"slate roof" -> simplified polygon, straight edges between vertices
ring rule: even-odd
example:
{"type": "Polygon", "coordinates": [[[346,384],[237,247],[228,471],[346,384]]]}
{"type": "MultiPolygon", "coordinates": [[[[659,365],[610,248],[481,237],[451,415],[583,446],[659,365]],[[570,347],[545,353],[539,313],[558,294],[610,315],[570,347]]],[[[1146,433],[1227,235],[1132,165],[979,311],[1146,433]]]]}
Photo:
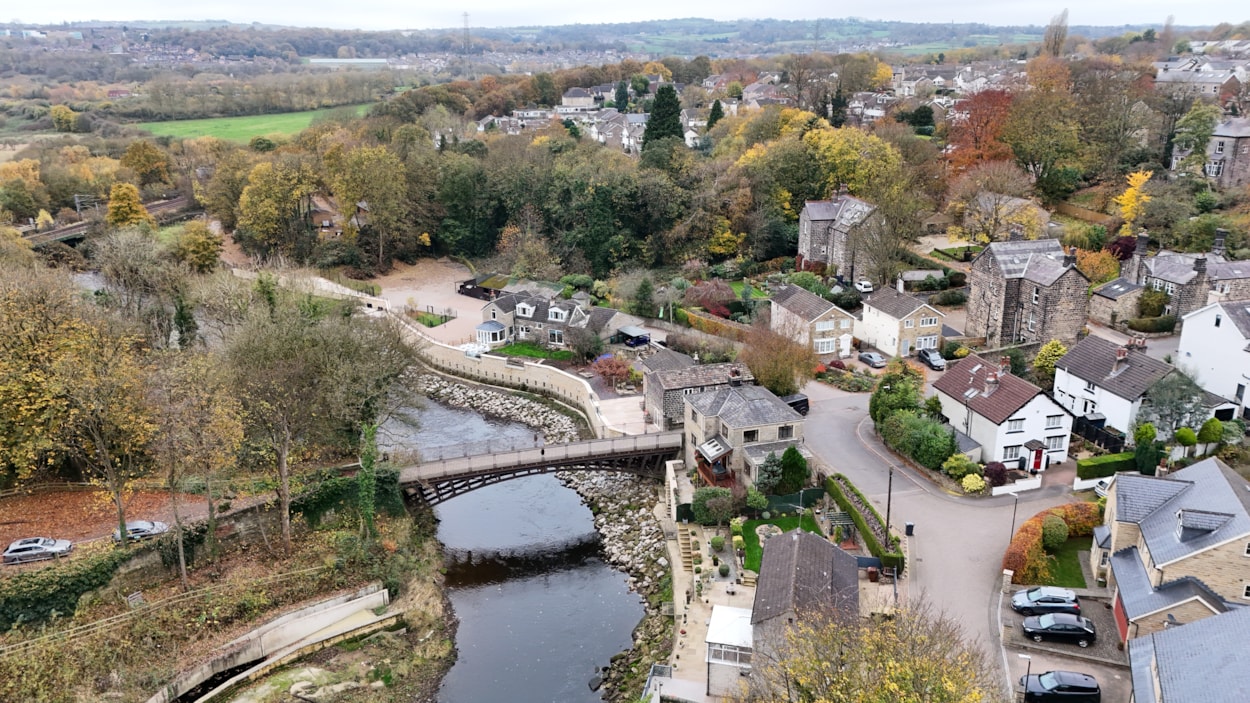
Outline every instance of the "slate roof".
{"type": "Polygon", "coordinates": [[[951,364],[943,375],[932,384],[935,389],[944,393],[961,403],[966,403],[970,410],[987,418],[996,425],[1000,425],[1042,391],[1039,387],[1011,374],[1000,374],[998,385],[990,395],[985,394],[987,374],[991,371],[998,372],[999,367],[976,355],[969,356],[951,364]]]}
{"type": "Polygon", "coordinates": [[[1239,301],[1225,301],[1218,303],[1223,312],[1237,328],[1244,338],[1250,339],[1250,300],[1243,300],[1239,301]]]}
{"type": "Polygon", "coordinates": [[[662,348],[653,354],[642,360],[641,364],[647,372],[656,372],[677,370],[695,366],[696,362],[689,355],[666,348],[662,348]]]}
{"type": "Polygon", "coordinates": [[[1128,474],[1117,476],[1117,520],[1136,522],[1154,563],[1164,565],[1236,538],[1250,535],[1250,491],[1245,480],[1217,458],[1207,458],[1161,479],[1128,474]],[[1190,517],[1188,527],[1183,520],[1178,536],[1178,515],[1190,517]]]}
{"type": "Polygon", "coordinates": [[[1250,667],[1246,666],[1245,655],[1250,648],[1250,608],[1237,608],[1229,612],[1153,633],[1129,641],[1129,656],[1132,675],[1134,699],[1139,703],[1192,703],[1243,703],[1250,688],[1250,667]],[[1157,669],[1161,697],[1154,696],[1154,673],[1157,669]]]}
{"type": "MultiPolygon", "coordinates": [[[[927,303],[912,296],[898,292],[894,287],[887,287],[875,292],[863,301],[863,305],[874,308],[895,319],[901,319],[908,316],[927,303]]],[[[934,314],[940,317],[944,317],[945,313],[930,307],[934,314]]]]}
{"type": "Polygon", "coordinates": [[[1197,256],[1168,251],[1161,251],[1156,256],[1147,258],[1143,261],[1149,276],[1173,283],[1182,285],[1190,282],[1198,274],[1194,269],[1194,262],[1197,256]]]}
{"type": "Polygon", "coordinates": [[[1065,266],[1062,260],[1046,256],[1033,255],[1029,260],[1022,277],[1026,280],[1047,286],[1051,285],[1072,267],[1065,266]]]}
{"type": "Polygon", "coordinates": [[[1030,264],[1030,260],[1035,257],[1048,257],[1062,260],[1064,254],[1063,247],[1057,239],[1041,239],[1037,240],[1024,240],[993,242],[976,257],[991,255],[1005,278],[1022,278],[1030,264]]]}
{"type": "Polygon", "coordinates": [[[741,428],[801,422],[802,416],[770,391],[762,386],[745,385],[723,387],[713,391],[688,396],[686,400],[701,414],[716,417],[730,428],[741,428]]]}
{"type": "Polygon", "coordinates": [[[765,540],[751,618],[752,625],[792,612],[800,613],[814,609],[826,610],[831,604],[851,616],[858,616],[858,567],[856,558],[820,536],[797,529],[765,540]]]}
{"type": "Polygon", "coordinates": [[[729,383],[730,371],[737,370],[744,384],[754,383],[754,378],[750,370],[745,364],[735,362],[725,363],[687,366],[665,371],[657,372],[656,379],[659,387],[666,390],[715,386],[729,383]]]}
{"type": "Polygon", "coordinates": [[[772,295],[773,304],[779,305],[803,319],[809,322],[814,321],[822,315],[828,312],[836,306],[832,303],[805,289],[793,284],[787,284],[772,295]]]}
{"type": "Polygon", "coordinates": [[[1198,597],[1218,613],[1226,612],[1228,608],[1221,597],[1198,579],[1191,577],[1183,577],[1156,587],[1152,586],[1138,550],[1134,545],[1115,553],[1110,557],[1110,564],[1125,612],[1130,621],[1174,607],[1181,603],[1198,597]]]}
{"type": "Polygon", "coordinates": [[[806,201],[804,209],[811,221],[835,221],[838,229],[846,229],[861,221],[875,210],[875,206],[852,196],[844,194],[840,194],[829,200],[815,201],[806,201]]]}
{"type": "Polygon", "coordinates": [[[1094,528],[1093,533],[1094,541],[1100,548],[1105,549],[1110,547],[1111,530],[1105,525],[1099,525],[1094,528]]]}
{"type": "Polygon", "coordinates": [[[799,454],[809,461],[813,460],[814,454],[799,442],[802,440],[781,440],[773,442],[764,442],[744,445],[743,450],[749,463],[753,465],[760,465],[765,461],[770,453],[774,453],[779,457],[791,446],[795,447],[799,454]]]}
{"type": "Polygon", "coordinates": [[[1213,136],[1221,136],[1237,138],[1243,138],[1250,137],[1250,119],[1246,118],[1238,118],[1234,117],[1226,120],[1217,125],[1212,133],[1213,136]]]}
{"type": "Polygon", "coordinates": [[[1093,294],[1112,300],[1116,300],[1125,295],[1137,290],[1141,290],[1143,286],[1129,281],[1123,278],[1117,278],[1109,282],[1100,286],[1093,291],[1093,294]]]}
{"type": "Polygon", "coordinates": [[[1159,380],[1175,369],[1171,365],[1151,357],[1137,349],[1130,349],[1125,360],[1115,367],[1116,352],[1120,345],[1095,335],[1089,335],[1072,347],[1055,365],[1080,379],[1091,383],[1123,399],[1135,401],[1159,380]]]}

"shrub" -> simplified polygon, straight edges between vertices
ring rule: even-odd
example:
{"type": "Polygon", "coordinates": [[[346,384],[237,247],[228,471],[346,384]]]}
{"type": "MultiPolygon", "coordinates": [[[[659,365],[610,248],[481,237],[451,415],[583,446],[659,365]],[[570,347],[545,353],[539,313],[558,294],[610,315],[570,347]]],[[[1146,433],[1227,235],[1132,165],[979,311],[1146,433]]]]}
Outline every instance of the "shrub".
{"type": "Polygon", "coordinates": [[[695,491],[691,507],[695,521],[702,525],[711,525],[723,523],[732,516],[732,507],[733,499],[731,490],[727,488],[705,487],[695,491]]]}
{"type": "Polygon", "coordinates": [[[730,522],[731,535],[736,536],[741,535],[743,530],[743,526],[745,522],[745,518],[739,516],[734,518],[730,522]]]}
{"type": "Polygon", "coordinates": [[[984,467],[984,476],[991,487],[998,487],[1007,484],[1007,467],[1001,462],[991,462],[984,467]]]}
{"type": "Polygon", "coordinates": [[[962,478],[961,485],[965,493],[979,493],[985,490],[987,485],[985,480],[980,476],[974,473],[970,473],[962,478]]]}
{"type": "Polygon", "coordinates": [[[1057,515],[1051,514],[1043,518],[1042,529],[1042,546],[1048,552],[1053,553],[1067,541],[1069,534],[1069,528],[1063,518],[1057,515]]]}
{"type": "Polygon", "coordinates": [[[1151,318],[1162,316],[1166,305],[1170,302],[1170,297],[1165,291],[1157,290],[1146,290],[1140,295],[1138,303],[1138,313],[1140,318],[1151,318]]]}
{"type": "Polygon", "coordinates": [[[760,516],[762,520],[769,520],[771,519],[771,515],[769,511],[763,511],[760,516]]]}
{"type": "Polygon", "coordinates": [[[721,577],[726,577],[729,575],[730,569],[729,565],[726,563],[721,563],[718,570],[721,577]]]}
{"type": "Polygon", "coordinates": [[[1170,333],[1174,330],[1176,322],[1176,317],[1172,315],[1130,319],[1125,322],[1129,328],[1135,331],[1151,333],[1158,332],[1170,333]]]}
{"type": "Polygon", "coordinates": [[[962,347],[958,342],[948,341],[943,346],[941,352],[942,357],[947,360],[951,360],[955,358],[955,353],[962,347]]]}
{"type": "Polygon", "coordinates": [[[953,288],[959,288],[965,286],[967,283],[967,274],[961,271],[947,270],[946,277],[950,286],[953,288]]]}
{"type": "Polygon", "coordinates": [[[1115,454],[1110,454],[1078,460],[1077,465],[1077,472],[1078,478],[1085,480],[1089,479],[1106,477],[1122,471],[1132,471],[1136,469],[1136,462],[1132,452],[1124,452],[1115,454]]]}
{"type": "Polygon", "coordinates": [[[1181,427],[1175,431],[1175,439],[1178,444],[1185,447],[1193,447],[1197,442],[1197,436],[1193,429],[1186,427],[1181,427]]]}
{"type": "Polygon", "coordinates": [[[1154,442],[1157,437],[1157,431],[1153,424],[1146,422],[1138,425],[1134,430],[1133,435],[1135,444],[1140,444],[1154,442]]]}
{"type": "Polygon", "coordinates": [[[732,536],[732,544],[735,551],[739,550],[744,548],[745,544],[744,538],[741,534],[732,536]]]}
{"type": "Polygon", "coordinates": [[[768,507],[768,499],[763,493],[754,487],[748,487],[746,502],[747,507],[756,510],[762,510],[768,507]]]}
{"type": "Polygon", "coordinates": [[[1042,525],[1047,515],[1058,515],[1068,527],[1068,537],[1082,537],[1091,535],[1095,526],[1102,524],[1102,510],[1097,503],[1082,502],[1066,504],[1040,512],[1024,522],[1014,536],[1003,558],[1003,568],[1014,570],[1013,583],[1022,584],[1039,584],[1049,577],[1048,560],[1042,545],[1042,525]]]}
{"type": "Polygon", "coordinates": [[[880,515],[857,488],[843,475],[835,474],[826,481],[826,491],[842,511],[848,513],[869,552],[882,560],[883,566],[896,568],[901,572],[904,566],[904,558],[901,552],[897,550],[898,540],[891,535],[886,538],[890,541],[884,550],[876,534],[882,529],[883,522],[880,515]],[[869,524],[868,519],[874,520],[875,531],[869,524]]]}
{"type": "Polygon", "coordinates": [[[713,550],[718,552],[723,550],[725,542],[724,536],[719,535],[715,535],[710,540],[710,544],[713,550]]]}
{"type": "Polygon", "coordinates": [[[951,478],[959,481],[969,475],[979,475],[979,468],[978,464],[970,459],[964,453],[954,453],[942,464],[941,471],[951,478]]]}
{"type": "Polygon", "coordinates": [[[964,291],[957,289],[948,289],[931,295],[928,300],[929,304],[951,307],[962,305],[967,302],[967,296],[964,291]]]}
{"type": "Polygon", "coordinates": [[[14,624],[38,622],[57,613],[64,617],[73,616],[81,595],[107,585],[120,565],[136,554],[138,550],[106,549],[92,553],[79,555],[70,560],[15,574],[0,580],[0,632],[8,631],[14,624]]]}
{"type": "Polygon", "coordinates": [[[701,574],[702,571],[701,566],[696,565],[694,568],[694,573],[697,574],[701,574]]]}
{"type": "Polygon", "coordinates": [[[967,357],[971,353],[971,349],[965,346],[961,346],[954,352],[953,357],[956,359],[962,359],[967,357]]]}
{"type": "Polygon", "coordinates": [[[1213,417],[1204,422],[1197,434],[1196,438],[1197,442],[1207,444],[1219,442],[1223,439],[1224,432],[1223,425],[1220,420],[1213,417]]]}

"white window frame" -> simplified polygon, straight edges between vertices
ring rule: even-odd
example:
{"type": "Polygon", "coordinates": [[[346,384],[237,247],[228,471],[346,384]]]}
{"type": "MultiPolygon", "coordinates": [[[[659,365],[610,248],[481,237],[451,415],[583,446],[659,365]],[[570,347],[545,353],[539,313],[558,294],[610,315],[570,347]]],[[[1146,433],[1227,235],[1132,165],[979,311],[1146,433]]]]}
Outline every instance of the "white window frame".
{"type": "Polygon", "coordinates": [[[815,326],[816,331],[829,331],[835,329],[835,320],[824,320],[816,323],[815,326]]]}
{"type": "Polygon", "coordinates": [[[1023,432],[1025,419],[1009,419],[1007,432],[1023,432]]]}
{"type": "Polygon", "coordinates": [[[814,350],[816,354],[829,354],[837,351],[837,339],[832,337],[814,339],[814,350]]]}
{"type": "Polygon", "coordinates": [[[1003,447],[1003,460],[1007,461],[1019,459],[1022,453],[1023,447],[1022,445],[1008,445],[1003,447]]]}
{"type": "Polygon", "coordinates": [[[1032,297],[1032,302],[1035,306],[1039,303],[1040,293],[1040,287],[1034,286],[1032,297]]]}
{"type": "Polygon", "coordinates": [[[1064,447],[1066,438],[1065,434],[1046,437],[1046,446],[1047,452],[1061,451],[1064,447]]]}
{"type": "Polygon", "coordinates": [[[1215,147],[1215,154],[1223,154],[1225,150],[1225,140],[1217,140],[1215,147]]]}
{"type": "Polygon", "coordinates": [[[1249,541],[1246,545],[1243,556],[1248,557],[1250,557],[1250,543],[1249,541]]]}
{"type": "Polygon", "coordinates": [[[564,346],[563,330],[557,329],[548,330],[548,339],[549,343],[561,346],[564,346]]]}
{"type": "Polygon", "coordinates": [[[1095,386],[1094,382],[1090,381],[1086,381],[1084,387],[1083,391],[1090,393],[1095,393],[1095,386]]]}
{"type": "Polygon", "coordinates": [[[536,308],[528,304],[522,303],[517,305],[516,310],[517,315],[528,318],[532,317],[536,308]]]}
{"type": "MultiPolygon", "coordinates": [[[[794,429],[793,425],[785,425],[778,427],[777,435],[779,440],[792,439],[794,436],[794,429]]],[[[1250,546],[1248,546],[1248,550],[1250,550],[1250,546]]]]}
{"type": "Polygon", "coordinates": [[[904,328],[913,328],[914,326],[914,321],[909,319],[904,321],[904,328]]]}
{"type": "Polygon", "coordinates": [[[1243,589],[1243,599],[1250,599],[1250,584],[1246,584],[1243,589]]]}
{"type": "Polygon", "coordinates": [[[839,327],[841,329],[849,329],[851,325],[849,319],[844,318],[839,321],[840,322],[839,327]]]}
{"type": "Polygon", "coordinates": [[[938,319],[935,317],[922,317],[920,320],[920,326],[925,327],[936,326],[938,323],[938,319]]]}
{"type": "Polygon", "coordinates": [[[557,322],[564,322],[566,319],[566,312],[557,308],[549,309],[548,317],[548,321],[557,322]]]}
{"type": "Polygon", "coordinates": [[[1046,422],[1045,429],[1058,429],[1062,427],[1062,421],[1063,415],[1059,414],[1057,415],[1052,415],[1046,416],[1046,422]]]}

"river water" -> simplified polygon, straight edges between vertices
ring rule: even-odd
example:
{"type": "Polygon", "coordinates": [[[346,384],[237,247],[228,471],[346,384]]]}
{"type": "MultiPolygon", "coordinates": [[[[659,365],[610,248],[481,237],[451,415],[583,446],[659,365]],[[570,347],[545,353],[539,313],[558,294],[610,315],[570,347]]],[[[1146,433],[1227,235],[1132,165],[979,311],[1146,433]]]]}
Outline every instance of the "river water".
{"type": "MultiPolygon", "coordinates": [[[[442,683],[439,703],[595,703],[600,695],[589,689],[588,682],[617,653],[630,647],[632,631],[645,613],[640,598],[628,590],[626,576],[599,559],[599,544],[591,514],[574,491],[563,486],[552,474],[517,479],[482,488],[439,505],[435,511],[439,521],[438,536],[446,551],[448,594],[459,622],[456,640],[458,659],[442,683]]],[[[420,425],[413,431],[386,425],[378,440],[383,451],[398,452],[413,439],[427,456],[457,452],[451,447],[495,443],[505,446],[533,445],[535,433],[525,425],[490,420],[474,412],[427,402],[415,415],[420,425]]]]}

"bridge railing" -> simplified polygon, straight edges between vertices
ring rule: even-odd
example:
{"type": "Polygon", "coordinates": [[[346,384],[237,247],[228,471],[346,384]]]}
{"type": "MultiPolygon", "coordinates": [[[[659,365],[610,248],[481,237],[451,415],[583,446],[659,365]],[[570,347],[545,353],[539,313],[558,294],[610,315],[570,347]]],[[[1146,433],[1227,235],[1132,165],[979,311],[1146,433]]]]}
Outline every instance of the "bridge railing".
{"type": "Polygon", "coordinates": [[[580,459],[592,459],[597,457],[681,448],[683,436],[679,431],[593,440],[569,444],[555,445],[472,456],[444,459],[408,467],[401,471],[401,482],[436,480],[469,473],[489,471],[545,462],[556,464],[574,463],[580,459]]]}

